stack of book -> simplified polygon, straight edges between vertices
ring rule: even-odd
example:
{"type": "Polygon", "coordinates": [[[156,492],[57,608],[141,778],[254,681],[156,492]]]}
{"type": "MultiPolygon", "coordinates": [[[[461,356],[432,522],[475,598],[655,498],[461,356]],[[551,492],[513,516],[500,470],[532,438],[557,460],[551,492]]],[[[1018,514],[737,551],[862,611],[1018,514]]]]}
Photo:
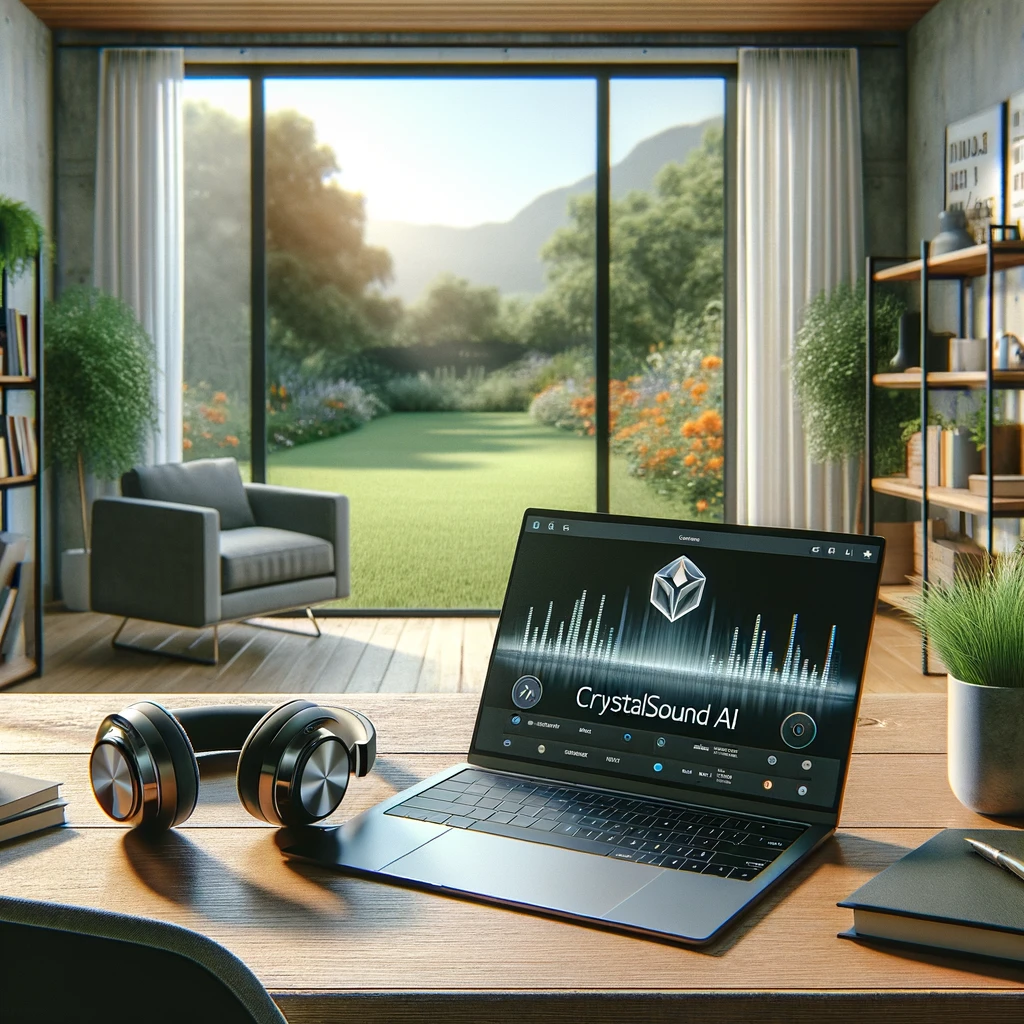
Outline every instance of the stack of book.
{"type": "Polygon", "coordinates": [[[36,442],[34,418],[22,415],[8,415],[3,418],[3,426],[0,435],[0,478],[34,476],[38,471],[38,450],[36,442]]]}
{"type": "Polygon", "coordinates": [[[31,347],[28,343],[29,335],[29,327],[27,315],[9,307],[5,312],[4,322],[0,326],[0,365],[4,374],[8,376],[34,376],[31,347]]]}
{"type": "MultiPolygon", "coordinates": [[[[928,430],[928,456],[929,486],[936,486],[963,489],[967,487],[970,475],[978,472],[981,468],[981,454],[966,431],[930,426],[928,430]]],[[[908,478],[911,483],[920,485],[922,478],[922,466],[921,433],[912,435],[907,447],[908,478]]]]}
{"type": "Polygon", "coordinates": [[[66,800],[59,798],[59,783],[45,781],[0,771],[0,842],[64,824],[66,800]]]}

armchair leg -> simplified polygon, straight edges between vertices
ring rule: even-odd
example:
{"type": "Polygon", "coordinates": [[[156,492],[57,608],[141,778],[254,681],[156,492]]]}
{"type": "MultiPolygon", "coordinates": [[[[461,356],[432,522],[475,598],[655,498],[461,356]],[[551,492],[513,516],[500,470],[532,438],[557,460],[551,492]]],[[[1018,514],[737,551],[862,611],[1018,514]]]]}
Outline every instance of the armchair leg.
{"type": "Polygon", "coordinates": [[[283,626],[271,625],[264,621],[258,622],[251,619],[246,619],[240,620],[245,624],[259,628],[313,638],[318,638],[322,636],[321,629],[313,611],[310,607],[305,607],[305,614],[313,626],[314,633],[310,633],[306,631],[283,626]]]}
{"type": "Polygon", "coordinates": [[[219,632],[218,625],[213,625],[213,658],[206,658],[182,652],[169,651],[159,648],[150,648],[118,640],[129,620],[127,616],[121,623],[111,640],[112,648],[156,655],[173,659],[210,666],[217,666],[219,662],[219,632]]]}

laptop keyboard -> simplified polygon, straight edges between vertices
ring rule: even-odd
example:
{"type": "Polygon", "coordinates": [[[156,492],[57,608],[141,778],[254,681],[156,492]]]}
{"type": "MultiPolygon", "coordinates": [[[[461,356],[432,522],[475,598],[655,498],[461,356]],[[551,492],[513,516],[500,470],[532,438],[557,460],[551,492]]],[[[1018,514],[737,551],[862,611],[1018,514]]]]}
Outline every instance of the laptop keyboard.
{"type": "Polygon", "coordinates": [[[567,785],[552,784],[468,769],[388,810],[387,814],[495,834],[629,861],[747,881],[752,880],[798,838],[809,826],[775,821],[638,798],[567,785]]]}

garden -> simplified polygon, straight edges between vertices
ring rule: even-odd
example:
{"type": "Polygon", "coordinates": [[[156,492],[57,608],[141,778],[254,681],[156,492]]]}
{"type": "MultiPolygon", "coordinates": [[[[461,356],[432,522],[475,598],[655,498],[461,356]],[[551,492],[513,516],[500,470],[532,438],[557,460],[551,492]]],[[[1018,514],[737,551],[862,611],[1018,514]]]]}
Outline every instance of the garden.
{"type": "MultiPolygon", "coordinates": [[[[312,123],[292,110],[271,114],[267,126],[268,255],[267,426],[268,476],[274,482],[340,491],[353,499],[354,604],[369,607],[496,607],[502,592],[516,526],[524,507],[594,508],[595,385],[593,363],[594,197],[585,194],[569,200],[566,225],[556,230],[541,250],[548,286],[535,296],[508,296],[442,272],[415,304],[388,297],[390,254],[366,242],[363,197],[343,191],[332,178],[338,164],[333,152],[317,142],[312,123]],[[454,505],[472,526],[443,543],[435,533],[454,505]]],[[[713,519],[722,517],[724,464],[722,410],[722,137],[713,127],[683,164],[665,164],[651,192],[636,191],[612,201],[610,441],[611,510],[634,514],[713,519]]],[[[186,459],[231,454],[244,464],[250,458],[248,267],[248,212],[229,183],[244,172],[248,149],[244,127],[205,103],[186,105],[186,248],[187,252],[184,444],[186,459]]]]}

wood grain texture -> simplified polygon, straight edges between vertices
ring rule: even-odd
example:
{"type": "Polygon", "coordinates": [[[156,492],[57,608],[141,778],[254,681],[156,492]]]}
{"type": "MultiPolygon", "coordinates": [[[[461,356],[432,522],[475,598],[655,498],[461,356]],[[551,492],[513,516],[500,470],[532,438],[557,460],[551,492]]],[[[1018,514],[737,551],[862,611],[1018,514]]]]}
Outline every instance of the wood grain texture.
{"type": "Polygon", "coordinates": [[[789,32],[858,30],[871,31],[904,31],[917,22],[937,0],[692,0],[686,4],[665,0],[632,3],[627,0],[474,0],[197,0],[26,0],[26,6],[51,28],[205,31],[359,32],[372,31],[659,31],[722,32],[744,31],[789,32]]]}
{"type": "MultiPolygon", "coordinates": [[[[90,753],[96,729],[104,716],[139,700],[153,700],[175,709],[214,704],[276,704],[292,696],[276,693],[220,694],[169,694],[144,692],[127,695],[117,693],[60,695],[24,693],[9,693],[0,697],[0,754],[55,753],[90,753]]],[[[351,706],[367,715],[375,722],[379,754],[413,753],[450,754],[460,759],[468,749],[480,697],[472,694],[354,694],[322,692],[304,695],[327,705],[351,706]]],[[[946,753],[945,695],[869,694],[863,697],[854,744],[856,754],[946,753]]]]}
{"type": "MultiPolygon", "coordinates": [[[[148,838],[103,819],[87,787],[87,754],[99,716],[117,706],[117,695],[22,695],[1,698],[0,769],[64,779],[71,826],[0,846],[0,893],[92,906],[172,921],[218,940],[249,964],[292,1021],[488,1021],[616,1021],[747,1020],[793,1022],[832,1020],[932,1022],[972,1017],[1019,1022],[1024,996],[1024,968],[961,961],[942,955],[901,956],[835,938],[852,920],[836,902],[943,826],[985,824],[954,801],[945,780],[944,701],[940,696],[865,696],[840,832],[719,941],[702,953],[525,913],[387,885],[283,860],[275,844],[275,830],[246,817],[235,796],[228,762],[205,763],[199,809],[187,825],[162,838],[148,838]]],[[[364,694],[357,703],[381,728],[381,754],[374,774],[353,784],[339,815],[339,820],[460,759],[472,725],[475,696],[364,694]]],[[[182,706],[253,698],[192,693],[175,699],[182,706]]]]}
{"type": "MultiPolygon", "coordinates": [[[[144,654],[113,650],[108,643],[120,620],[103,615],[52,610],[44,618],[47,655],[45,676],[6,687],[9,692],[78,692],[169,693],[224,692],[329,693],[416,692],[479,693],[483,684],[497,626],[495,618],[323,618],[321,639],[265,630],[242,624],[227,626],[221,632],[222,665],[214,667],[186,663],[144,654]]],[[[865,677],[865,692],[944,692],[944,680],[920,675],[920,636],[902,614],[879,609],[865,677]]],[[[210,634],[153,624],[132,623],[125,639],[180,651],[208,647],[210,634]]],[[[306,620],[289,620],[300,630],[306,620]]]]}

